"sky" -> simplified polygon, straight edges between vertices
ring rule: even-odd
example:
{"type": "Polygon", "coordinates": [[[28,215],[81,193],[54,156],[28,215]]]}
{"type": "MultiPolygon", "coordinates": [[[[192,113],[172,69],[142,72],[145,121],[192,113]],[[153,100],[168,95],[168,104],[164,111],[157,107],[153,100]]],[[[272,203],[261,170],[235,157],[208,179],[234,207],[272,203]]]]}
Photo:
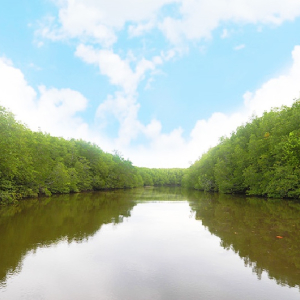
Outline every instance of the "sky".
{"type": "Polygon", "coordinates": [[[40,130],[59,137],[81,139],[95,143],[107,152],[118,151],[136,166],[166,168],[187,167],[209,149],[217,144],[221,136],[228,136],[240,126],[274,107],[289,106],[300,97],[300,0],[128,0],[2,0],[0,12],[0,104],[14,113],[16,118],[33,130],[40,130]]]}

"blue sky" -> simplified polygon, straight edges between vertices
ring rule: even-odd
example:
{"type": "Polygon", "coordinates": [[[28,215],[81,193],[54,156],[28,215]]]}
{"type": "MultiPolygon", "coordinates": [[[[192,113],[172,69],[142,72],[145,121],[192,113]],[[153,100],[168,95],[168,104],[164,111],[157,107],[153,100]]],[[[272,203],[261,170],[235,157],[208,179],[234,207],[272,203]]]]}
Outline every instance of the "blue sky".
{"type": "Polygon", "coordinates": [[[112,0],[108,2],[103,0],[33,0],[13,1],[3,0],[0,12],[0,104],[10,109],[18,119],[34,130],[40,129],[53,135],[68,138],[81,138],[98,144],[104,150],[110,152],[116,149],[138,166],[157,167],[186,167],[208,149],[216,144],[221,136],[228,135],[238,126],[248,121],[253,114],[260,115],[266,110],[283,105],[291,105],[300,94],[300,2],[293,0],[279,1],[259,0],[213,0],[209,2],[202,0],[112,0]]]}

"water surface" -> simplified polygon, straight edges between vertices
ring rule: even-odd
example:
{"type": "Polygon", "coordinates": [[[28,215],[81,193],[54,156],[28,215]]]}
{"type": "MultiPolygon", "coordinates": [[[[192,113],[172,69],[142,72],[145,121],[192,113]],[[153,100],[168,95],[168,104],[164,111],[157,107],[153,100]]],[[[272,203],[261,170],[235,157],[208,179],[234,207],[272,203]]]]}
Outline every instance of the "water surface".
{"type": "Polygon", "coordinates": [[[122,191],[88,193],[58,196],[46,199],[22,201],[18,206],[0,208],[0,299],[129,299],[203,299],[207,300],[249,299],[299,299],[300,269],[300,203],[293,201],[269,200],[183,191],[179,188],[147,188],[122,191]]]}

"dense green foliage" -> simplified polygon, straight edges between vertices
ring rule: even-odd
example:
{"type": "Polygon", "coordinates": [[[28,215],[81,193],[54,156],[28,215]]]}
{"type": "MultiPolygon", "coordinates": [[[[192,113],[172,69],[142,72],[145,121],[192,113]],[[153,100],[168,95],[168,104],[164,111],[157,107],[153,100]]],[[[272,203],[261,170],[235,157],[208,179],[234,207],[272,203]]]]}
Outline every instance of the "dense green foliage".
{"type": "Polygon", "coordinates": [[[21,198],[58,193],[65,193],[116,188],[130,188],[147,185],[180,185],[182,181],[184,186],[206,191],[218,191],[224,193],[243,193],[262,196],[300,198],[300,99],[291,106],[266,112],[260,117],[253,118],[252,121],[240,127],[228,138],[222,138],[217,146],[212,148],[188,169],[158,169],[140,168],[133,166],[131,162],[123,158],[117,151],[113,154],[105,153],[97,145],[81,140],[67,140],[40,132],[33,132],[24,125],[16,121],[12,114],[0,106],[0,204],[11,203],[21,198]]]}
{"type": "Polygon", "coordinates": [[[16,121],[12,114],[0,106],[0,203],[4,204],[13,202],[19,199],[27,197],[35,197],[39,195],[50,195],[54,193],[65,193],[116,188],[131,188],[146,185],[157,185],[180,184],[183,173],[183,169],[151,169],[134,167],[129,160],[125,160],[117,151],[113,154],[105,153],[96,145],[80,140],[67,140],[40,132],[33,132],[24,125],[16,121]]]}
{"type": "Polygon", "coordinates": [[[184,174],[184,169],[175,168],[169,169],[163,169],[151,168],[153,169],[145,168],[139,168],[139,173],[142,177],[143,179],[144,185],[149,186],[156,185],[154,186],[175,185],[181,185],[181,181],[184,174]]]}
{"type": "Polygon", "coordinates": [[[183,180],[183,184],[188,187],[206,191],[219,191],[223,193],[245,193],[249,195],[256,195],[272,197],[283,197],[300,198],[300,102],[299,100],[294,103],[292,107],[283,107],[280,109],[274,109],[269,112],[265,112],[262,117],[256,117],[252,121],[240,127],[232,134],[230,138],[222,138],[219,145],[211,149],[205,154],[188,169],[183,180]]]}

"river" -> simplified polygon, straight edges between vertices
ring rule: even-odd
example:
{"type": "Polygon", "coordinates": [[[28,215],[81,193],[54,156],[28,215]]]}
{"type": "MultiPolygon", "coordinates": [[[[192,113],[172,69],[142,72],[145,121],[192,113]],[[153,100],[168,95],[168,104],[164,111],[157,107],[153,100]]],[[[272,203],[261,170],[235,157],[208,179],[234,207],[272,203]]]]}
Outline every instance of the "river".
{"type": "Polygon", "coordinates": [[[213,300],[247,300],[260,299],[267,300],[300,299],[300,202],[283,200],[270,200],[183,190],[178,187],[150,188],[110,191],[54,196],[50,198],[35,199],[21,201],[18,206],[0,207],[0,299],[7,300],[15,299],[76,300],[94,299],[107,300],[174,300],[178,299],[213,300]]]}

